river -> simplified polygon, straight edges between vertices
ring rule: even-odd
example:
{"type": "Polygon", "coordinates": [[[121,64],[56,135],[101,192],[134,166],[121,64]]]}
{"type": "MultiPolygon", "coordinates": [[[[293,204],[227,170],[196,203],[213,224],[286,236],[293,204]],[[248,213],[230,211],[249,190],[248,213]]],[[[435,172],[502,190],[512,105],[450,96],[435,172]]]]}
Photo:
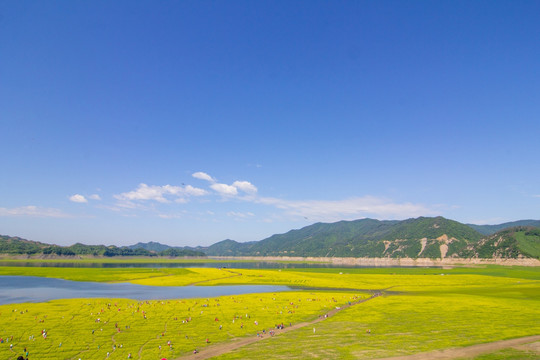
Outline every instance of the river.
{"type": "Polygon", "coordinates": [[[182,286],[178,287],[172,286],[147,286],[128,283],[112,283],[82,282],[51,278],[24,276],[0,276],[0,305],[16,303],[33,302],[43,302],[56,299],[79,298],[127,298],[137,300],[200,298],[267,292],[278,292],[292,290],[287,286],[254,285],[214,286],[182,286]]]}

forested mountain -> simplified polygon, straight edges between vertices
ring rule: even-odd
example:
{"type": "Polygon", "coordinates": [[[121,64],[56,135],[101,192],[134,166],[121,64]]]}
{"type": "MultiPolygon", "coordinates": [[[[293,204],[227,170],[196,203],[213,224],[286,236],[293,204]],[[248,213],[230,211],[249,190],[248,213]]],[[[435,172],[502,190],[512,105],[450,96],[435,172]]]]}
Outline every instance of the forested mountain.
{"type": "Polygon", "coordinates": [[[166,249],[158,252],[136,247],[132,248],[127,246],[119,247],[113,245],[109,246],[101,245],[86,245],[78,243],[70,246],[62,246],[46,244],[38,242],[26,240],[18,237],[13,237],[0,235],[0,254],[17,255],[25,254],[26,255],[36,255],[40,254],[47,255],[72,256],[80,255],[93,256],[103,256],[107,257],[120,256],[169,256],[173,257],[182,256],[206,256],[202,252],[179,248],[172,248],[165,245],[166,249]]]}
{"type": "Polygon", "coordinates": [[[120,247],[113,246],[77,244],[65,247],[30,241],[15,237],[0,236],[0,254],[38,254],[112,256],[269,256],[403,258],[540,258],[540,220],[527,220],[497,225],[468,225],[440,217],[422,217],[400,221],[386,221],[367,219],[329,223],[318,223],[282,234],[276,234],[260,241],[241,243],[229,239],[218,242],[208,247],[173,247],[155,242],[143,243],[120,247]],[[525,223],[530,226],[507,227],[525,223]],[[490,233],[485,235],[475,229],[490,233]]]}
{"type": "MultiPolygon", "coordinates": [[[[382,221],[371,219],[365,219],[332,223],[318,223],[296,230],[292,230],[284,234],[278,234],[257,242],[243,243],[227,240],[215,244],[204,250],[208,256],[272,256],[359,257],[416,258],[422,257],[433,258],[458,257],[478,257],[476,247],[484,236],[470,226],[440,217],[421,217],[402,221],[382,221]]],[[[512,257],[534,257],[535,251],[523,251],[521,246],[517,252],[499,251],[512,257]]],[[[535,237],[533,232],[527,238],[529,248],[538,249],[540,245],[540,237],[535,237]]],[[[480,253],[486,253],[479,249],[480,253]]]]}
{"type": "Polygon", "coordinates": [[[19,237],[12,237],[4,235],[0,235],[0,254],[31,254],[42,253],[43,249],[48,247],[50,245],[34,241],[23,239],[19,237]]]}
{"type": "Polygon", "coordinates": [[[151,242],[145,243],[140,242],[134,245],[128,246],[128,248],[135,250],[139,249],[143,249],[160,255],[161,256],[205,256],[205,253],[196,249],[189,247],[174,247],[156,242],[151,242]]]}
{"type": "Polygon", "coordinates": [[[165,245],[158,242],[155,242],[151,241],[147,243],[138,242],[137,244],[128,246],[129,248],[134,249],[144,249],[153,252],[160,252],[172,248],[171,246],[165,245]]]}

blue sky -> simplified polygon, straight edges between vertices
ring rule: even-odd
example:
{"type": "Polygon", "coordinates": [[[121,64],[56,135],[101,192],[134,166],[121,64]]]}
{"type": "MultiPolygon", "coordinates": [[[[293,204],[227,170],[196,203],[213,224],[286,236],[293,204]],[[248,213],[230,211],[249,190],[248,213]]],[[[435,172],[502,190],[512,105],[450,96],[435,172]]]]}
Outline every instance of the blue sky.
{"type": "Polygon", "coordinates": [[[294,1],[0,1],[0,234],[65,245],[76,243],[129,245],[141,241],[157,241],[172,245],[208,245],[227,238],[242,241],[256,240],[314,223],[364,218],[393,219],[439,215],[463,222],[486,224],[540,217],[540,1],[294,1]]]}

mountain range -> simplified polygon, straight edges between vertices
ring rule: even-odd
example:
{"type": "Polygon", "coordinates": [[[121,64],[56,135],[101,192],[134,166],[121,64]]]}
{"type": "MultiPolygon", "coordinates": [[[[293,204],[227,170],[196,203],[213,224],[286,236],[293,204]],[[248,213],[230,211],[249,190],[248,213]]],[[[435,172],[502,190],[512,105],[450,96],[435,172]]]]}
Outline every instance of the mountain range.
{"type": "Polygon", "coordinates": [[[533,258],[540,259],[540,220],[523,220],[495,225],[482,225],[466,224],[440,217],[421,217],[402,221],[387,220],[364,219],[331,223],[317,223],[282,234],[276,234],[262,240],[242,243],[227,239],[206,247],[173,247],[152,241],[124,247],[76,244],[68,247],[39,243],[15,237],[0,236],[0,253],[9,254],[40,254],[112,256],[281,256],[308,257],[357,257],[380,258],[505,258],[533,258]]]}
{"type": "Polygon", "coordinates": [[[99,245],[87,245],[79,243],[69,246],[61,246],[48,244],[5,235],[0,235],[0,254],[15,255],[27,255],[78,256],[102,256],[106,257],[123,256],[167,256],[171,257],[184,256],[206,256],[204,253],[190,249],[176,248],[160,244],[162,250],[148,250],[141,246],[135,245],[131,247],[123,246],[123,247],[99,245]]]}
{"type": "Polygon", "coordinates": [[[475,258],[495,258],[500,257],[517,258],[521,257],[538,258],[540,254],[540,220],[525,220],[496,225],[470,225],[439,217],[421,217],[399,221],[383,221],[372,219],[365,219],[332,223],[318,223],[282,234],[274,235],[261,241],[241,243],[231,240],[224,240],[206,248],[198,248],[210,256],[284,256],[400,258],[475,258]],[[512,251],[500,250],[504,247],[512,248],[512,251]]]}

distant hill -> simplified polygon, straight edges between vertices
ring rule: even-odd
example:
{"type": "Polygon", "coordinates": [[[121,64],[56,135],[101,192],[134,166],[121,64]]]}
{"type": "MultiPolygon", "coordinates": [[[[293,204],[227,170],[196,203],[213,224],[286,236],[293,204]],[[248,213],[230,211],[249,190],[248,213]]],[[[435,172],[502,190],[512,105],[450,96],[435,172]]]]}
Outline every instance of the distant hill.
{"type": "Polygon", "coordinates": [[[41,254],[46,255],[71,256],[81,255],[92,256],[103,256],[107,257],[120,256],[170,256],[174,257],[185,256],[206,256],[203,252],[186,249],[168,247],[162,251],[152,251],[139,247],[132,248],[127,246],[119,247],[113,245],[109,246],[101,245],[86,245],[79,243],[69,246],[61,246],[42,243],[5,235],[0,235],[0,254],[17,255],[37,255],[41,254]]]}
{"type": "Polygon", "coordinates": [[[518,220],[520,221],[508,222],[496,225],[482,225],[466,224],[469,226],[484,235],[490,235],[495,233],[504,229],[515,227],[525,226],[540,227],[540,220],[518,220]]]}
{"type": "Polygon", "coordinates": [[[13,237],[5,235],[0,235],[0,253],[5,254],[31,254],[42,253],[43,249],[47,248],[50,245],[34,241],[23,239],[19,237],[13,237]]]}
{"type": "Polygon", "coordinates": [[[149,241],[151,242],[145,243],[140,242],[134,245],[127,246],[128,248],[135,249],[144,249],[153,252],[160,252],[172,248],[171,246],[162,244],[158,242],[157,242],[149,241]]]}
{"type": "Polygon", "coordinates": [[[134,245],[129,246],[127,247],[134,250],[139,249],[143,249],[155,253],[159,254],[161,256],[206,256],[206,254],[200,250],[189,247],[174,247],[156,242],[152,242],[145,243],[140,242],[134,245]]]}
{"type": "Polygon", "coordinates": [[[250,242],[240,243],[234,240],[226,239],[210,246],[205,248],[200,248],[200,250],[204,252],[209,256],[241,256],[246,255],[251,245],[257,242],[250,242]]]}
{"type": "MultiPolygon", "coordinates": [[[[277,234],[257,242],[241,243],[231,240],[224,240],[213,245],[204,250],[208,256],[289,256],[312,257],[360,257],[415,258],[423,257],[432,258],[458,257],[466,255],[475,257],[475,252],[464,252],[465,247],[473,248],[484,236],[470,226],[441,217],[421,217],[414,219],[409,219],[402,221],[383,221],[372,219],[364,219],[352,221],[342,221],[334,223],[318,223],[282,234],[277,234]]],[[[533,236],[529,240],[529,245],[536,249],[540,244],[540,239],[533,236]]],[[[525,253],[519,248],[520,256],[531,257],[531,251],[525,253]]]]}

